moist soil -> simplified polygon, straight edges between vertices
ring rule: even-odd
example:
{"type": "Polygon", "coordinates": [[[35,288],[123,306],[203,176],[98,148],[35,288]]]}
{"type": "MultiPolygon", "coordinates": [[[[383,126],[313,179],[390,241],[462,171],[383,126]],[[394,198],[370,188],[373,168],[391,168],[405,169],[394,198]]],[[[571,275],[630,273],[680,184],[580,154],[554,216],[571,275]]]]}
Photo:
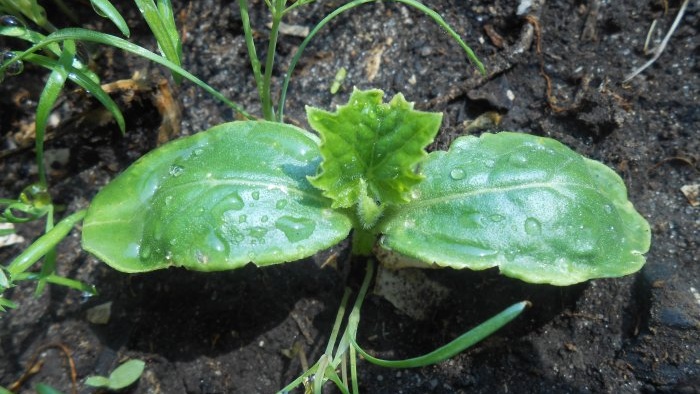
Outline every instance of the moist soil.
{"type": "MultiPolygon", "coordinates": [[[[346,101],[353,88],[382,88],[389,98],[400,91],[420,109],[445,113],[440,134],[430,149],[445,149],[457,136],[487,131],[512,130],[556,138],[582,154],[607,164],[625,179],[632,203],[651,224],[653,237],[645,268],[625,278],[596,280],[570,287],[534,285],[500,276],[496,270],[479,271],[431,270],[424,275],[448,290],[448,297],[430,308],[422,320],[410,317],[379,296],[369,295],[363,307],[359,340],[370,353],[389,359],[413,357],[432,350],[515,302],[529,299],[533,306],[503,330],[446,362],[417,369],[386,369],[359,361],[360,390],[366,393],[510,393],[591,392],[700,393],[700,211],[681,193],[681,186],[700,183],[700,145],[698,3],[693,1],[657,62],[628,83],[622,83],[624,76],[650,59],[643,49],[650,24],[657,19],[650,46],[659,45],[681,6],[680,1],[534,1],[530,11],[518,16],[518,2],[436,0],[429,3],[467,40],[484,62],[489,73],[484,78],[469,64],[458,46],[437,25],[420,13],[400,3],[365,4],[331,22],[307,49],[293,76],[285,121],[308,129],[303,109],[306,104],[329,109],[346,101]],[[337,95],[328,91],[337,70],[345,66],[348,75],[337,95]]],[[[120,274],[80,249],[80,231],[76,228],[58,248],[58,273],[95,285],[100,293],[91,297],[53,285],[36,298],[33,284],[23,284],[6,292],[20,306],[0,318],[0,385],[6,387],[26,376],[17,391],[30,394],[40,382],[71,393],[71,369],[64,349],[71,354],[79,393],[95,392],[83,384],[87,375],[106,374],[128,358],[146,360],[146,372],[126,393],[274,393],[301,373],[300,357],[289,353],[296,346],[311,362],[322,355],[346,284],[356,290],[364,269],[364,261],[348,261],[347,242],[304,261],[263,268],[249,266],[233,272],[201,273],[175,269],[135,275],[120,274]],[[87,310],[111,301],[111,315],[106,325],[89,322],[87,310]],[[332,256],[337,268],[321,265],[332,256]]],[[[189,82],[175,85],[166,70],[112,48],[86,46],[94,58],[94,67],[105,83],[131,78],[136,71],[143,76],[141,89],[126,85],[112,91],[127,116],[127,133],[123,136],[92,97],[69,89],[55,110],[47,144],[52,198],[65,208],[58,216],[86,207],[97,191],[129,164],[165,140],[194,133],[237,117],[232,111],[189,82]]],[[[184,67],[254,113],[261,113],[246,51],[237,4],[228,0],[174,1],[184,41],[184,67]]],[[[0,127],[3,137],[1,196],[14,197],[36,177],[29,124],[47,73],[29,65],[23,73],[0,84],[0,127]]],[[[343,2],[331,0],[314,2],[289,15],[287,24],[310,27],[343,2]]],[[[282,34],[274,82],[278,88],[301,37],[282,34]]],[[[153,40],[131,4],[118,4],[132,27],[132,40],[153,49],[153,40]]],[[[25,241],[0,249],[2,261],[8,262],[41,233],[43,223],[17,226],[25,241]]],[[[267,39],[269,17],[262,1],[251,3],[251,16],[258,41],[267,39]]],[[[84,26],[107,32],[117,32],[82,2],[75,8],[84,26]]],[[[50,8],[50,20],[62,27],[64,15],[50,8]]],[[[260,45],[257,53],[263,58],[267,47],[260,45]]]]}

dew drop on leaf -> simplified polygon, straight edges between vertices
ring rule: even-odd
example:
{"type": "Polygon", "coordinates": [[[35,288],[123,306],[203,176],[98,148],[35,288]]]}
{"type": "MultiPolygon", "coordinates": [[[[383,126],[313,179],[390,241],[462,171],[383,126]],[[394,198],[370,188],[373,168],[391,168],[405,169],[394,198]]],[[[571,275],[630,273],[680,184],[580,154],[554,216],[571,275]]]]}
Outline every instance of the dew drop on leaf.
{"type": "Polygon", "coordinates": [[[171,165],[169,169],[169,174],[174,177],[177,177],[183,174],[184,173],[184,169],[182,166],[176,165],[171,165]]]}
{"type": "Polygon", "coordinates": [[[488,168],[493,168],[495,165],[495,160],[491,159],[487,159],[486,161],[485,159],[484,165],[488,168]]]}
{"type": "Polygon", "coordinates": [[[218,252],[224,252],[226,248],[225,244],[222,240],[220,235],[215,233],[211,233],[207,236],[206,241],[207,245],[218,252]]]}
{"type": "MultiPolygon", "coordinates": [[[[4,72],[8,75],[12,75],[12,76],[20,74],[24,69],[24,64],[21,60],[17,60],[8,65],[4,72]]],[[[4,64],[12,61],[18,56],[13,52],[7,51],[2,53],[2,58],[0,61],[0,63],[4,64]]]]}
{"type": "Polygon", "coordinates": [[[247,215],[243,214],[239,216],[239,223],[245,223],[247,220],[247,215]]]}
{"type": "Polygon", "coordinates": [[[465,175],[466,175],[464,170],[460,168],[453,168],[450,173],[450,177],[454,180],[459,180],[464,179],[465,175]]]}
{"type": "Polygon", "coordinates": [[[541,231],[541,224],[537,219],[533,218],[530,217],[525,220],[524,227],[526,233],[530,235],[540,235],[541,231]]]}
{"type": "Polygon", "coordinates": [[[263,215],[261,218],[261,222],[265,223],[266,222],[270,219],[269,218],[267,215],[263,215]]]}
{"type": "Polygon", "coordinates": [[[610,214],[613,212],[613,209],[611,205],[609,204],[605,204],[603,207],[605,213],[610,214]]]}
{"type": "Polygon", "coordinates": [[[236,192],[233,192],[227,195],[212,207],[209,210],[212,216],[216,218],[222,218],[226,216],[228,211],[237,211],[243,209],[245,205],[240,195],[236,192]]]}
{"type": "Polygon", "coordinates": [[[280,210],[285,208],[288,202],[286,202],[288,201],[283,199],[278,201],[277,201],[276,205],[276,209],[278,209],[280,210]]]}
{"type": "Polygon", "coordinates": [[[150,246],[151,245],[145,245],[141,248],[140,253],[140,257],[142,260],[146,260],[147,259],[151,256],[152,250],[150,246]]]}
{"type": "Polygon", "coordinates": [[[253,191],[251,195],[254,200],[259,200],[260,196],[260,195],[259,191],[253,191]]]}
{"type": "Polygon", "coordinates": [[[521,153],[514,153],[509,159],[510,164],[511,164],[518,167],[525,167],[528,163],[528,158],[524,155],[521,153]]]}
{"type": "Polygon", "coordinates": [[[500,222],[504,220],[506,218],[503,216],[498,214],[494,214],[490,216],[489,215],[489,219],[493,222],[500,222]]]}
{"type": "Polygon", "coordinates": [[[299,218],[288,216],[281,216],[275,223],[276,228],[284,233],[287,239],[291,242],[298,242],[309,238],[315,229],[315,223],[311,220],[304,218],[299,218]]]}
{"type": "Polygon", "coordinates": [[[249,231],[249,235],[254,238],[260,241],[264,238],[268,231],[266,228],[262,227],[251,227],[249,231]]]}
{"type": "Polygon", "coordinates": [[[166,206],[170,204],[172,202],[173,198],[173,196],[171,195],[165,197],[164,202],[166,206]]]}
{"type": "Polygon", "coordinates": [[[25,28],[24,24],[17,18],[11,15],[4,15],[0,16],[0,27],[12,27],[25,28]]]}
{"type": "Polygon", "coordinates": [[[195,156],[199,156],[205,151],[202,148],[198,148],[194,150],[193,153],[195,156]]]}
{"type": "Polygon", "coordinates": [[[140,245],[136,243],[130,243],[126,249],[124,254],[126,258],[135,258],[139,256],[140,254],[140,245]]]}

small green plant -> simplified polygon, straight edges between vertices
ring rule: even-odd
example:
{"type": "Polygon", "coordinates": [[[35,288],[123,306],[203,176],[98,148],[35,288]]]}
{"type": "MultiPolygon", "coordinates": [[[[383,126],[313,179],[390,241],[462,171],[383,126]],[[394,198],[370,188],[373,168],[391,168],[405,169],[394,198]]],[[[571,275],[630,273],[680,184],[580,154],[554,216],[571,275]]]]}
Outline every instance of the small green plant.
{"type": "MultiPolygon", "coordinates": [[[[285,99],[292,71],[307,44],[327,22],[346,11],[374,0],[349,1],[320,21],[299,47],[286,74],[274,112],[271,79],[279,25],[284,14],[311,1],[266,0],[273,17],[264,69],[256,53],[246,0],[239,0],[246,41],[265,121],[257,119],[179,66],[180,43],[171,35],[175,24],[150,25],[159,41],[163,57],[120,38],[83,29],[63,29],[46,36],[34,36],[13,26],[0,27],[0,34],[22,36],[35,44],[29,50],[13,53],[0,68],[1,73],[23,59],[53,70],[45,89],[37,113],[37,159],[41,164],[39,130],[66,79],[81,73],[74,61],[76,40],[113,45],[168,67],[175,75],[190,80],[235,109],[248,120],[222,124],[192,136],[173,141],[145,155],[98,193],[87,210],[73,213],[54,225],[50,214],[46,232],[0,272],[0,291],[11,287],[17,280],[32,279],[80,288],[82,284],[55,276],[51,260],[54,246],[82,219],[83,248],[122,272],[146,272],[174,266],[203,271],[232,270],[251,263],[262,266],[300,260],[351,236],[353,254],[368,257],[367,274],[347,320],[345,314],[350,292],[344,296],[326,351],[310,369],[281,391],[286,392],[301,384],[317,394],[329,379],[344,392],[359,392],[356,371],[357,352],[370,362],[389,367],[417,367],[443,361],[484,338],[520,314],[528,302],[517,303],[434,352],[408,360],[380,360],[369,355],[356,342],[360,309],[374,271],[373,252],[386,264],[480,270],[498,266],[502,274],[534,283],[569,285],[591,279],[627,275],[640,269],[650,243],[650,227],[628,200],[623,181],[607,166],[583,157],[555,140],[513,132],[458,137],[447,151],[425,152],[439,130],[442,114],[417,111],[399,94],[384,104],[382,90],[353,91],[348,103],[334,112],[308,107],[308,122],[318,135],[282,122],[285,99]],[[29,268],[43,257],[42,273],[30,273],[29,268]]],[[[50,202],[26,196],[6,203],[31,218],[54,212],[50,202]]],[[[482,74],[484,68],[468,47],[438,14],[416,0],[395,0],[423,11],[455,38],[482,74]]],[[[143,14],[170,20],[173,12],[151,2],[139,1],[143,14]]],[[[109,17],[108,2],[92,2],[109,17]]],[[[118,124],[123,128],[118,109],[112,111],[118,124]]],[[[44,177],[38,190],[45,193],[46,182],[44,177]]],[[[13,304],[0,298],[0,307],[13,304]]],[[[117,16],[109,16],[120,27],[117,16]]]]}
{"type": "MultiPolygon", "coordinates": [[[[308,121],[321,138],[294,126],[264,121],[243,121],[219,125],[205,132],[177,140],[147,154],[104,188],[94,199],[83,222],[83,247],[116,269],[126,272],[144,272],[174,266],[203,271],[231,270],[252,263],[261,266],[299,260],[334,245],[352,232],[354,254],[369,255],[375,247],[408,257],[414,266],[483,269],[498,266],[503,274],[529,282],[568,285],[595,278],[623,276],[640,270],[650,243],[650,227],[628,201],[624,184],[615,172],[601,163],[584,158],[553,139],[506,132],[456,138],[449,151],[424,152],[439,130],[441,114],[416,111],[400,94],[383,104],[381,90],[355,91],[346,104],[333,113],[307,107],[308,121]]],[[[489,334],[520,313],[526,304],[520,303],[508,310],[507,317],[477,332],[489,334]]],[[[343,358],[327,354],[318,368],[332,381],[331,360],[343,358]]],[[[355,342],[356,323],[348,322],[346,341],[360,352],[355,342]]]]}
{"type": "Polygon", "coordinates": [[[86,379],[85,384],[88,386],[99,388],[105,388],[109,390],[120,390],[134,384],[141,376],[145,368],[145,362],[140,360],[133,359],[123,363],[110,373],[108,377],[100,376],[91,376],[86,379]]]}

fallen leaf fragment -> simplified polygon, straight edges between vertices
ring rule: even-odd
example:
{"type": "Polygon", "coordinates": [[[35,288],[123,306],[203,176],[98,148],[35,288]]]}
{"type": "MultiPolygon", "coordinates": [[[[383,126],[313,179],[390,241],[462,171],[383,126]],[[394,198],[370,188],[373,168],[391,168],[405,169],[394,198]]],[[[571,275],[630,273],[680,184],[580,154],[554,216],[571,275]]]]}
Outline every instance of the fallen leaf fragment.
{"type": "Polygon", "coordinates": [[[685,185],[680,188],[682,192],[688,200],[691,206],[696,207],[700,206],[700,184],[693,184],[691,185],[685,185]]]}

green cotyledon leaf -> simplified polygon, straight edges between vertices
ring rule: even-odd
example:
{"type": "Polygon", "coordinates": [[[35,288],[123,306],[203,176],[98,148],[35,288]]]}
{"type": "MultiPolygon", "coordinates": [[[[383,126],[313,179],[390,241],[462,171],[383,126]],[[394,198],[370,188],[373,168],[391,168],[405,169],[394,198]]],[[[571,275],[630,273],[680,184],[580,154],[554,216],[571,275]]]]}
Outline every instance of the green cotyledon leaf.
{"type": "Polygon", "coordinates": [[[485,134],[478,138],[471,136],[458,138],[447,152],[432,152],[421,166],[425,180],[414,189],[412,202],[389,209],[378,226],[384,235],[379,244],[389,250],[427,264],[457,268],[484,269],[498,266],[503,274],[529,282],[568,285],[595,278],[623,276],[639,270],[645,262],[644,254],[649,250],[651,236],[649,224],[634,208],[627,198],[627,192],[622,180],[614,171],[601,163],[583,157],[555,140],[518,133],[503,132],[496,134],[485,134]]]}
{"type": "Polygon", "coordinates": [[[98,193],[88,210],[83,226],[83,247],[118,270],[126,272],[141,272],[174,266],[203,271],[234,269],[251,262],[259,266],[301,259],[333,245],[347,236],[351,227],[351,220],[341,212],[331,209],[331,202],[307,181],[307,176],[315,174],[321,159],[317,137],[294,126],[262,121],[245,121],[223,124],[203,132],[171,142],[145,155],[98,193]]]}
{"type": "Polygon", "coordinates": [[[323,191],[325,196],[332,199],[334,208],[344,208],[357,207],[363,226],[371,227],[386,206],[408,202],[408,192],[424,178],[414,170],[417,164],[428,154],[423,150],[434,138],[440,126],[442,115],[438,113],[430,113],[413,110],[413,104],[406,101],[399,93],[388,103],[382,103],[383,93],[380,89],[363,91],[355,89],[346,105],[341,106],[333,113],[307,106],[308,123],[321,135],[321,153],[323,160],[320,174],[309,179],[312,184],[323,191]]]}

